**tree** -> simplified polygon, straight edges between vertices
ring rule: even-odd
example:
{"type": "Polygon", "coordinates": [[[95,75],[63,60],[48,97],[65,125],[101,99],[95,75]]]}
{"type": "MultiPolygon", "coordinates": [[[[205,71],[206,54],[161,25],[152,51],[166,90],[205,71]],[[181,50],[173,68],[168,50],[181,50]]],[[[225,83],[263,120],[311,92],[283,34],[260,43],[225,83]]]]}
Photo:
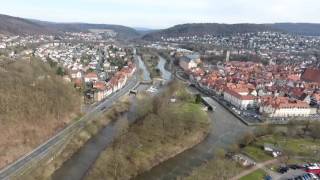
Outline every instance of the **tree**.
{"type": "Polygon", "coordinates": [[[304,123],[303,121],[304,127],[302,129],[304,135],[306,135],[307,132],[311,130],[310,129],[311,121],[305,121],[304,123]]]}
{"type": "Polygon", "coordinates": [[[120,118],[116,123],[115,125],[116,139],[113,143],[112,146],[113,155],[111,159],[112,162],[113,176],[115,179],[119,179],[124,170],[123,167],[124,160],[122,152],[122,147],[124,140],[125,136],[127,133],[129,128],[129,124],[127,119],[125,118],[120,118]]]}
{"type": "Polygon", "coordinates": [[[151,98],[147,98],[143,97],[142,99],[138,99],[137,102],[137,107],[136,105],[137,109],[136,111],[137,115],[137,119],[142,119],[146,116],[151,112],[154,110],[153,107],[153,103],[151,98]]]}
{"type": "Polygon", "coordinates": [[[121,137],[123,137],[128,131],[129,127],[129,123],[127,119],[128,118],[123,118],[125,117],[121,118],[117,121],[116,120],[115,126],[116,134],[116,138],[121,139],[121,137]]]}
{"type": "Polygon", "coordinates": [[[255,142],[256,137],[255,136],[252,132],[247,132],[244,136],[241,142],[241,145],[247,146],[250,145],[254,140],[255,142]]]}
{"type": "Polygon", "coordinates": [[[60,76],[64,76],[65,74],[65,70],[61,67],[59,66],[56,71],[56,74],[60,76]]]}
{"type": "Polygon", "coordinates": [[[158,95],[159,96],[155,96],[152,100],[153,113],[158,115],[158,113],[163,103],[163,97],[162,97],[158,95]]]}
{"type": "Polygon", "coordinates": [[[270,125],[269,124],[265,124],[263,125],[258,127],[255,131],[256,136],[263,136],[271,134],[274,134],[275,129],[270,125]]]}
{"type": "Polygon", "coordinates": [[[319,139],[320,139],[320,122],[314,122],[311,127],[310,130],[310,135],[314,140],[319,139]]]}
{"type": "Polygon", "coordinates": [[[287,126],[287,136],[291,137],[295,137],[298,133],[298,131],[299,131],[295,122],[294,121],[290,121],[287,126]]]}
{"type": "Polygon", "coordinates": [[[195,103],[200,104],[202,101],[201,95],[199,94],[196,95],[195,103]]]}
{"type": "Polygon", "coordinates": [[[293,157],[294,159],[295,152],[290,149],[284,149],[282,153],[284,154],[280,157],[280,162],[285,163],[283,164],[287,164],[293,157]]]}
{"type": "Polygon", "coordinates": [[[232,153],[236,153],[239,152],[240,149],[238,144],[233,144],[229,146],[228,151],[232,153]]]}
{"type": "Polygon", "coordinates": [[[224,149],[220,148],[218,150],[217,148],[215,155],[216,153],[216,157],[220,159],[224,159],[226,155],[226,153],[224,149]]]}

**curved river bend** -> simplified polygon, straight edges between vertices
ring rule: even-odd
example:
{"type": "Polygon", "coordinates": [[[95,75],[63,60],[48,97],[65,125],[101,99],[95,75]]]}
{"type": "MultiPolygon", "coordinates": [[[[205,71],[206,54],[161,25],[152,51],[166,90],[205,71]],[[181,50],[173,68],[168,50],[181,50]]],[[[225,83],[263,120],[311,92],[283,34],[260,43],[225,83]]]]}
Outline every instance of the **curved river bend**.
{"type": "MultiPolygon", "coordinates": [[[[187,175],[191,173],[192,169],[198,167],[202,164],[213,158],[215,150],[219,148],[226,148],[233,144],[237,142],[241,136],[245,134],[246,132],[251,131],[250,127],[245,125],[233,115],[218,103],[219,102],[214,101],[216,107],[215,112],[209,114],[209,116],[213,126],[209,135],[204,141],[192,148],[166,161],[155,167],[149,171],[142,174],[134,179],[139,180],[173,180],[187,175]]],[[[194,91],[198,90],[193,89],[194,91]]]]}
{"type": "MultiPolygon", "coordinates": [[[[231,114],[218,103],[214,101],[216,107],[215,112],[209,114],[211,120],[213,125],[212,129],[208,137],[203,142],[188,150],[160,164],[149,171],[142,174],[134,179],[141,180],[150,180],[161,179],[168,180],[187,175],[192,171],[192,169],[199,166],[213,157],[216,149],[227,147],[236,142],[240,136],[251,129],[240,122],[238,119],[231,114]]],[[[82,179],[101,152],[110,145],[114,137],[114,125],[110,124],[99,133],[98,135],[91,139],[69,160],[58,170],[54,173],[53,180],[78,180],[82,179]]],[[[167,81],[171,79],[171,73],[165,69],[166,60],[160,56],[158,67],[161,72],[162,78],[167,81]]],[[[138,56],[139,66],[143,71],[144,80],[150,80],[150,74],[141,59],[138,56]]],[[[194,88],[190,90],[197,91],[194,88]]]]}

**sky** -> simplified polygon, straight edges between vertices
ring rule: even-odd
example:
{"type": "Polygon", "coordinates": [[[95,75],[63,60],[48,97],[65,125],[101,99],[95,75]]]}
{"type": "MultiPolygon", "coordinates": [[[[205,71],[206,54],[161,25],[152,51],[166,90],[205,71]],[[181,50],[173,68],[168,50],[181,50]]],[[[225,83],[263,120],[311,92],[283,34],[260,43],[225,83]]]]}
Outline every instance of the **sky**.
{"type": "Polygon", "coordinates": [[[299,22],[320,23],[320,0],[2,0],[0,8],[0,14],[4,14],[27,18],[58,22],[79,22],[94,23],[117,24],[134,27],[157,28],[166,28],[177,24],[192,23],[263,23],[286,22],[299,22]]]}

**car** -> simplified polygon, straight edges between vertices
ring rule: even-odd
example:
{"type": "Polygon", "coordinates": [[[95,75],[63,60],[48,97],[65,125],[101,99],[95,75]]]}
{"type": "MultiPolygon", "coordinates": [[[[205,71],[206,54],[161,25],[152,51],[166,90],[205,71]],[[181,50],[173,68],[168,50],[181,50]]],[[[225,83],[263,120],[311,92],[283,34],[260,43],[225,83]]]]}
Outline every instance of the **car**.
{"type": "Polygon", "coordinates": [[[287,166],[291,169],[297,170],[295,169],[301,169],[302,167],[302,166],[294,164],[292,164],[287,166]]]}
{"type": "Polygon", "coordinates": [[[283,174],[288,172],[289,168],[285,166],[284,167],[280,167],[278,170],[279,173],[283,174]]]}
{"type": "Polygon", "coordinates": [[[319,177],[316,175],[312,173],[309,173],[309,174],[312,179],[313,180],[319,180],[319,177]]]}
{"type": "Polygon", "coordinates": [[[270,175],[266,175],[268,176],[265,176],[264,180],[272,180],[272,177],[270,175]]]}

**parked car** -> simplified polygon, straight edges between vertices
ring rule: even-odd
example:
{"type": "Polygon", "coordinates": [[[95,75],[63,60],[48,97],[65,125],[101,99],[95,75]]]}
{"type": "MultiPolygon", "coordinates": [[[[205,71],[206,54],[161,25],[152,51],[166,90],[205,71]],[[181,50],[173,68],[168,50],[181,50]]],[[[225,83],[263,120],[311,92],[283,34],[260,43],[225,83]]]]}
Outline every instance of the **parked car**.
{"type": "Polygon", "coordinates": [[[289,165],[287,166],[291,169],[295,169],[293,170],[304,168],[302,166],[294,164],[289,165]]]}
{"type": "Polygon", "coordinates": [[[272,180],[272,177],[270,175],[266,175],[268,176],[265,176],[264,180],[272,180]]]}
{"type": "Polygon", "coordinates": [[[283,174],[288,172],[289,168],[285,166],[281,167],[278,169],[278,171],[279,173],[283,174]]]}

